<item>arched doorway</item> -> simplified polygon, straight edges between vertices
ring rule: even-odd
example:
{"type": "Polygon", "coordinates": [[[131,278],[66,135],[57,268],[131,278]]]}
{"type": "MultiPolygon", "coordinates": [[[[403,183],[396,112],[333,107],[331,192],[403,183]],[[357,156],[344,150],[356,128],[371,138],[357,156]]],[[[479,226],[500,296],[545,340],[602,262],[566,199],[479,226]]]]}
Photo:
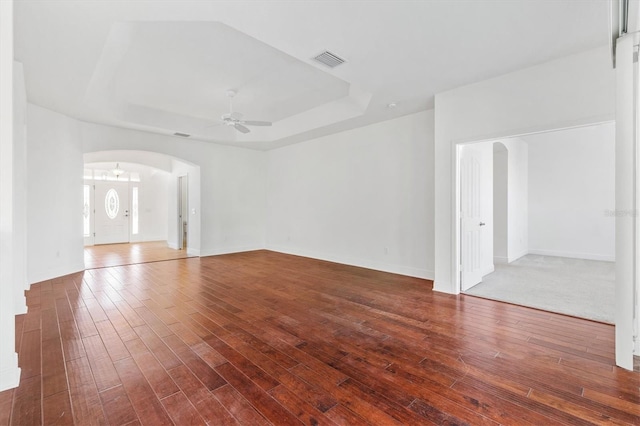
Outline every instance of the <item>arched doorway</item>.
{"type": "MultiPolygon", "coordinates": [[[[85,169],[83,186],[84,200],[83,230],[86,247],[102,244],[125,243],[123,247],[111,246],[111,250],[120,254],[111,256],[111,264],[119,257],[123,263],[136,263],[136,259],[144,261],[200,255],[200,223],[188,213],[200,211],[200,178],[199,167],[183,160],[168,155],[144,151],[126,151],[120,150],[89,153],[84,154],[85,169]],[[136,244],[135,248],[125,244],[136,244]]],[[[94,252],[100,255],[104,249],[85,249],[85,266],[106,266],[91,256],[94,252]]]]}

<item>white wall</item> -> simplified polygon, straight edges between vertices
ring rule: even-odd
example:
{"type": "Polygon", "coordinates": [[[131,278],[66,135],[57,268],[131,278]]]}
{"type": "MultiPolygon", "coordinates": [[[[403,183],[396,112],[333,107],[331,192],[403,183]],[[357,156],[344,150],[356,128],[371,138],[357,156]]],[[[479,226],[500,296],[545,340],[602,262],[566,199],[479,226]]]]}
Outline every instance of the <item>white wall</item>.
{"type": "Polygon", "coordinates": [[[435,128],[435,290],[452,293],[459,293],[458,230],[456,216],[457,198],[455,176],[455,146],[459,143],[495,139],[540,131],[611,120],[614,116],[614,77],[608,48],[604,47],[522,70],[436,95],[435,128]]]}
{"type": "Polygon", "coordinates": [[[426,111],[396,119],[270,151],[268,171],[267,249],[426,278],[433,277],[433,111],[426,111]]]}
{"type": "Polygon", "coordinates": [[[168,205],[170,193],[170,184],[171,174],[161,171],[155,171],[145,170],[141,175],[141,182],[131,182],[131,187],[139,186],[139,234],[136,240],[141,241],[166,241],[168,237],[168,205]]]}
{"type": "Polygon", "coordinates": [[[494,263],[508,263],[508,165],[509,153],[505,145],[496,141],[493,145],[493,206],[493,229],[494,251],[493,253],[494,263]]]}
{"type": "Polygon", "coordinates": [[[28,280],[33,283],[79,271],[84,269],[82,218],[83,198],[82,191],[83,161],[78,124],[76,120],[29,103],[27,110],[27,151],[28,173],[27,200],[28,209],[27,216],[28,280]]]}
{"type": "Polygon", "coordinates": [[[528,220],[529,212],[529,199],[528,195],[529,187],[529,161],[528,144],[520,138],[510,138],[499,141],[504,144],[508,151],[508,169],[507,202],[508,206],[507,221],[508,234],[507,261],[512,262],[528,253],[530,229],[528,220]]]}
{"type": "Polygon", "coordinates": [[[13,197],[13,244],[12,255],[13,275],[12,279],[14,283],[15,313],[22,314],[27,312],[26,300],[24,291],[28,289],[29,285],[27,274],[27,138],[26,131],[27,109],[27,99],[23,68],[22,64],[14,61],[13,65],[14,77],[13,102],[13,136],[14,140],[13,155],[13,184],[14,188],[13,197]]]}
{"type": "Polygon", "coordinates": [[[615,126],[613,122],[597,126],[591,126],[528,136],[524,138],[529,146],[529,252],[536,254],[611,261],[615,261],[615,219],[613,212],[615,205],[615,126]]]}
{"type": "Polygon", "coordinates": [[[19,139],[14,139],[14,106],[21,108],[20,104],[14,105],[13,93],[14,87],[14,77],[18,85],[16,99],[19,103],[20,93],[23,89],[20,85],[21,76],[14,76],[13,49],[13,1],[1,1],[0,6],[0,94],[0,163],[0,343],[0,391],[18,386],[20,375],[17,354],[15,350],[15,316],[16,312],[24,302],[19,302],[16,297],[16,291],[20,286],[14,285],[13,255],[14,239],[19,237],[14,230],[14,195],[16,191],[14,184],[14,146],[19,139]]]}

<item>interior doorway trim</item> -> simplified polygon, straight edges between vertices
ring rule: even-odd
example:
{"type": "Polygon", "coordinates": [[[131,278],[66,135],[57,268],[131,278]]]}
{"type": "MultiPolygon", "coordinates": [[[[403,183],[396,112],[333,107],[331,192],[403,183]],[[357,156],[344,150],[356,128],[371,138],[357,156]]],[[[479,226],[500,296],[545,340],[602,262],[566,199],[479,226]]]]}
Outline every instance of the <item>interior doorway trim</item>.
{"type": "Polygon", "coordinates": [[[462,247],[461,212],[461,154],[463,147],[479,143],[489,142],[493,143],[512,138],[517,138],[537,134],[566,130],[593,126],[601,124],[615,123],[615,120],[607,119],[588,121],[568,125],[549,128],[517,132],[516,131],[512,134],[487,138],[455,142],[452,146],[454,167],[453,170],[454,178],[454,182],[452,202],[453,207],[452,212],[453,216],[452,237],[452,262],[451,266],[454,283],[455,294],[462,293],[462,279],[461,279],[463,264],[461,252],[462,247]]]}
{"type": "Polygon", "coordinates": [[[177,220],[178,249],[182,250],[186,250],[188,246],[189,236],[189,213],[188,190],[188,175],[178,176],[177,193],[177,220]]]}

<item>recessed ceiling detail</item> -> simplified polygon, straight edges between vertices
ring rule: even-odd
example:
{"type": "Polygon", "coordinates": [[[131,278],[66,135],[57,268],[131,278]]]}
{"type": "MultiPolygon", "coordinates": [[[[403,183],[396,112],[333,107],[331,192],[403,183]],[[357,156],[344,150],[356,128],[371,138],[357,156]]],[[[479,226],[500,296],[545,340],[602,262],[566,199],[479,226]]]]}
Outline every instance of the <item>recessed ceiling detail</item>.
{"type": "Polygon", "coordinates": [[[272,141],[364,114],[369,103],[362,104],[360,99],[353,99],[355,93],[349,83],[219,22],[120,22],[113,25],[85,97],[88,106],[104,110],[117,120],[130,125],[152,128],[175,134],[171,129],[180,128],[182,133],[196,138],[215,141],[272,141]],[[272,122],[273,126],[243,133],[236,131],[220,122],[220,117],[229,112],[228,93],[230,87],[238,91],[233,100],[233,107],[248,117],[257,117],[266,122],[272,122]],[[353,109],[354,102],[360,106],[357,110],[353,109]],[[342,108],[339,104],[346,104],[350,108],[342,108]],[[333,110],[326,112],[328,105],[333,110]]]}
{"type": "Polygon", "coordinates": [[[333,68],[344,63],[346,61],[335,54],[328,51],[324,51],[324,52],[314,57],[313,59],[318,62],[330,68],[333,68]]]}
{"type": "Polygon", "coordinates": [[[435,94],[602,46],[603,63],[609,59],[608,2],[564,0],[544,1],[332,1],[152,1],[21,1],[14,2],[14,58],[23,65],[28,102],[84,121],[169,135],[177,131],[190,134],[192,139],[266,150],[355,128],[434,107],[435,94]],[[247,135],[220,123],[220,116],[228,112],[227,88],[239,91],[233,105],[248,117],[273,122],[270,128],[257,128],[247,135]],[[348,65],[329,68],[312,57],[325,50],[347,61],[348,65]],[[385,107],[390,103],[398,103],[395,109],[385,107]],[[461,31],[451,31],[452,23],[461,31]]]}

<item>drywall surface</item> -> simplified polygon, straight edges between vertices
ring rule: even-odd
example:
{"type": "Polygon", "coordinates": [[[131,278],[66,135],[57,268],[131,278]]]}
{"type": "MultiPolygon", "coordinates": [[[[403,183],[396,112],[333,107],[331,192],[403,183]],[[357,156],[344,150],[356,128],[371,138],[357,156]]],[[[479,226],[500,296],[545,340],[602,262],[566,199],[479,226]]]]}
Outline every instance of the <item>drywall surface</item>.
{"type": "Polygon", "coordinates": [[[615,160],[615,123],[599,125],[533,135],[524,137],[529,147],[529,252],[535,254],[610,261],[615,261],[615,160]]]}
{"type": "Polygon", "coordinates": [[[528,144],[520,138],[511,138],[499,141],[507,148],[509,155],[508,161],[507,210],[507,236],[508,240],[507,255],[507,262],[512,262],[528,253],[529,229],[528,217],[529,213],[529,203],[528,193],[529,189],[528,158],[528,144]]]}
{"type": "MultiPolygon", "coordinates": [[[[195,253],[203,256],[263,248],[264,242],[266,191],[265,177],[266,173],[266,161],[264,152],[227,146],[223,146],[200,141],[161,135],[89,123],[80,123],[83,151],[87,153],[96,152],[129,150],[162,153],[199,168],[199,176],[189,176],[189,181],[200,180],[200,195],[193,194],[190,184],[189,204],[199,199],[199,206],[192,209],[189,222],[194,235],[200,235],[201,241],[191,239],[190,243],[199,244],[195,253]]],[[[168,240],[172,240],[171,233],[168,240]]]]}
{"type": "Polygon", "coordinates": [[[13,162],[12,166],[13,182],[13,237],[12,260],[15,305],[14,312],[19,315],[27,312],[26,300],[24,292],[29,286],[27,275],[27,140],[26,130],[27,112],[27,100],[23,64],[13,61],[13,79],[14,83],[13,96],[13,162]]]}
{"type": "Polygon", "coordinates": [[[494,263],[508,263],[508,167],[509,153],[505,145],[496,141],[493,145],[493,227],[494,252],[493,253],[494,263]]]}
{"type": "Polygon", "coordinates": [[[426,278],[433,278],[433,111],[431,110],[270,151],[268,154],[267,249],[426,278]]]}
{"type": "Polygon", "coordinates": [[[145,167],[140,171],[140,182],[130,182],[130,190],[132,191],[134,187],[138,187],[139,204],[138,208],[139,234],[131,236],[132,241],[166,241],[168,237],[168,202],[170,194],[170,184],[171,174],[160,170],[152,169],[145,167]]]}
{"type": "Polygon", "coordinates": [[[27,225],[28,281],[33,283],[79,271],[84,269],[82,216],[83,206],[83,160],[79,132],[78,122],[63,115],[28,103],[27,112],[27,161],[28,165],[27,200],[27,225]]]}
{"type": "Polygon", "coordinates": [[[435,106],[435,290],[451,293],[459,293],[458,225],[456,221],[456,207],[457,203],[456,182],[455,146],[459,143],[502,138],[529,133],[611,120],[614,115],[614,74],[611,68],[610,51],[603,47],[522,70],[435,95],[435,106]]]}
{"type": "MultiPolygon", "coordinates": [[[[17,141],[14,137],[14,105],[13,92],[15,88],[17,92],[24,90],[20,85],[21,75],[14,75],[16,68],[13,62],[13,2],[5,1],[0,3],[0,94],[0,120],[2,124],[0,128],[0,343],[0,391],[17,387],[20,379],[20,370],[15,345],[15,315],[20,307],[24,305],[24,301],[17,301],[16,292],[20,286],[14,285],[13,251],[15,234],[14,225],[14,195],[16,191],[14,180],[14,146],[17,141]],[[17,84],[17,89],[14,85],[14,79],[17,84]]],[[[19,106],[20,92],[15,96],[19,106]]]]}

